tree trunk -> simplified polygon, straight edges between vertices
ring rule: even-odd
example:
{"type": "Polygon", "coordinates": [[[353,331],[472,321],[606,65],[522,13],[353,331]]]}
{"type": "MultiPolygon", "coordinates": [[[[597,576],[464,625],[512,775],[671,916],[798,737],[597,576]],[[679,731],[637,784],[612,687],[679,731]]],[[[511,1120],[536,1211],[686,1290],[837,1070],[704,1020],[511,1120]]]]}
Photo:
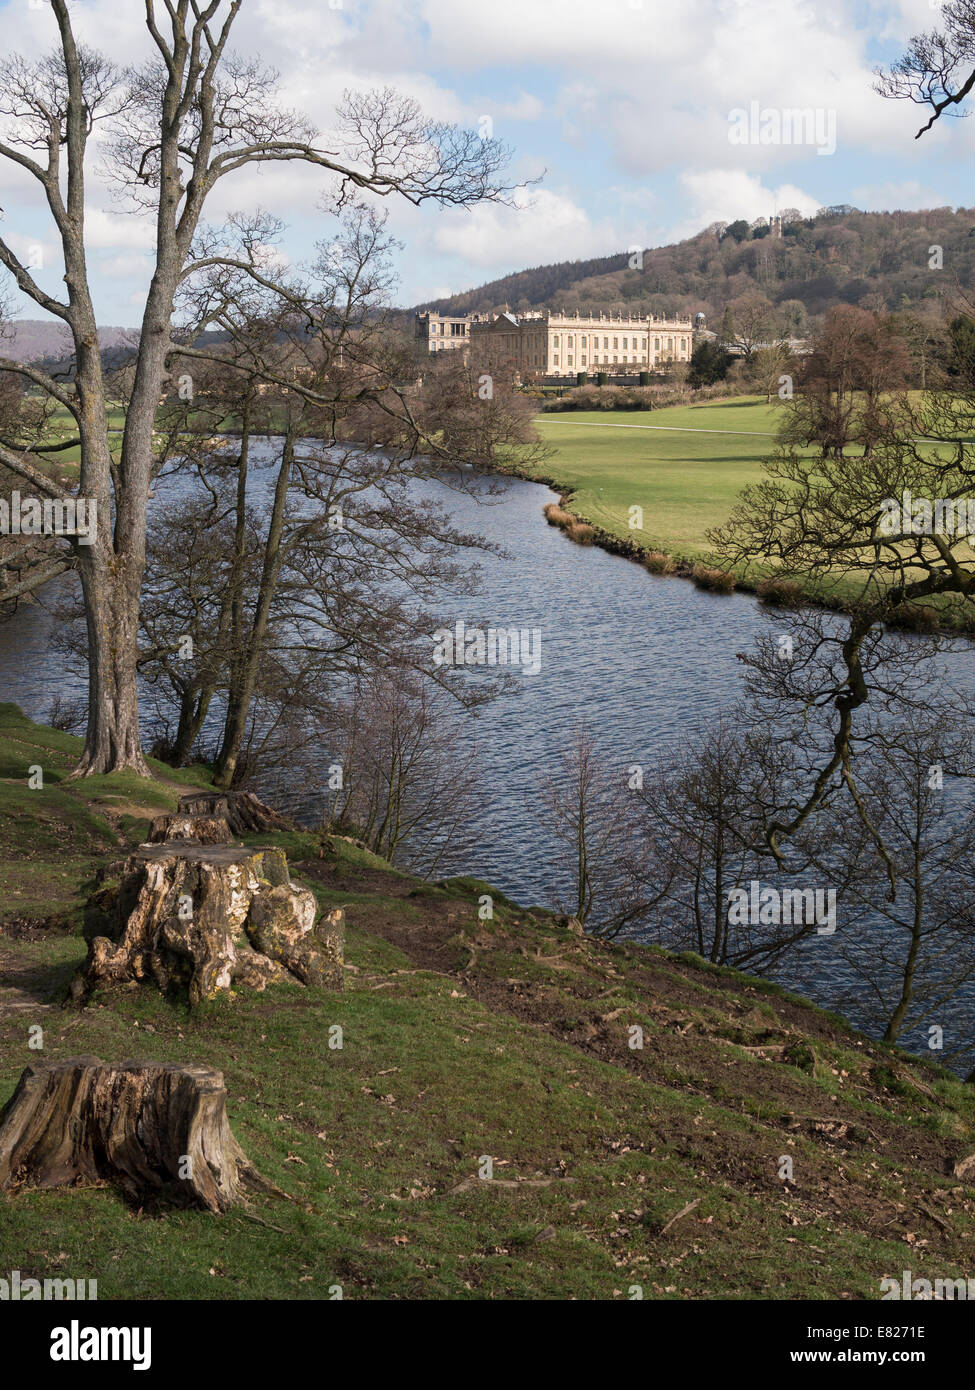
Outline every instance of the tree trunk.
{"type": "MultiPolygon", "coordinates": [[[[71,777],[96,775],[129,768],[144,777],[152,775],[142,752],[139,718],[138,689],[138,655],[139,605],[142,570],[113,553],[110,538],[101,535],[89,556],[80,557],[78,564],[85,601],[87,625],[89,680],[89,714],[83,755],[71,777]]],[[[99,526],[105,528],[109,523],[100,517],[99,526]]]]}
{"type": "Polygon", "coordinates": [[[132,1201],[170,1190],[173,1195],[217,1213],[243,1201],[245,1189],[269,1192],[279,1191],[256,1171],[234,1139],[226,1112],[226,1092],[222,1073],[206,1067],[133,1060],[112,1067],[91,1056],[33,1065],[26,1068],[11,1099],[0,1114],[0,1191],[23,1185],[48,1188],[80,1182],[115,1181],[132,1201]]]}
{"type": "Polygon", "coordinates": [[[229,691],[222,744],[216,760],[214,778],[216,785],[223,788],[232,786],[238,770],[239,755],[255,690],[281,567],[285,515],[294,457],[295,433],[291,424],[282,446],[282,456],[265,544],[263,566],[253,620],[246,636],[234,634],[240,645],[239,661],[235,665],[229,691]]]}
{"type": "Polygon", "coordinates": [[[191,761],[192,752],[206,719],[215,690],[215,685],[210,684],[184,691],[181,700],[178,727],[170,757],[171,765],[178,768],[185,766],[191,761]]]}
{"type": "Polygon", "coordinates": [[[170,838],[143,846],[126,860],[106,867],[100,884],[86,905],[84,930],[89,945],[88,958],[71,985],[71,996],[81,1002],[96,986],[152,982],[163,992],[187,990],[193,1006],[230,991],[235,984],[263,991],[268,983],[290,980],[340,990],[343,986],[344,911],[337,909],[316,923],[317,908],[314,894],[291,883],[285,856],[281,850],[252,848],[231,844],[206,844],[183,838],[188,817],[176,816],[168,827],[155,827],[170,838]]]}
{"type": "Polygon", "coordinates": [[[298,828],[296,824],[267,806],[255,794],[245,791],[230,791],[218,793],[199,792],[182,797],[178,804],[179,814],[225,821],[231,833],[238,836],[276,831],[292,831],[298,828]]]}
{"type": "Polygon", "coordinates": [[[234,842],[226,819],[178,812],[155,818],[151,823],[147,843],[154,844],[176,841],[193,841],[200,845],[226,845],[234,842]]]}

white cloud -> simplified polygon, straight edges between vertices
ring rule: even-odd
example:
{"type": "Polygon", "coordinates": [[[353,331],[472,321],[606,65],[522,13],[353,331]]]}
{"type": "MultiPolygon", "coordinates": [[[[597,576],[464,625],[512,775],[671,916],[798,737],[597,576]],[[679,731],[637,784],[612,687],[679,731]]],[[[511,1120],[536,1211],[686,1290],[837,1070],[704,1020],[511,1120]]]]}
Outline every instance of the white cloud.
{"type": "Polygon", "coordinates": [[[522,121],[534,121],[542,117],[545,109],[541,100],[533,94],[522,92],[514,102],[502,102],[498,107],[498,115],[504,119],[522,121]]]}
{"type": "Polygon", "coordinates": [[[851,202],[865,210],[893,211],[898,210],[920,210],[953,205],[951,200],[923,185],[918,180],[906,180],[864,185],[852,189],[851,202]]]}
{"type": "Polygon", "coordinates": [[[586,211],[566,195],[542,188],[519,193],[514,207],[486,204],[470,209],[442,214],[434,234],[435,245],[441,252],[461,257],[469,264],[485,269],[520,269],[526,266],[611,253],[620,248],[620,237],[615,228],[607,222],[593,222],[586,211]]]}
{"type": "Polygon", "coordinates": [[[741,217],[750,221],[786,208],[794,207],[807,216],[813,215],[822,204],[820,200],[787,182],[776,187],[766,186],[758,176],[735,170],[719,170],[684,173],[680,181],[687,193],[689,212],[681,230],[672,232],[676,236],[692,235],[715,221],[733,221],[741,217]]]}
{"type": "Polygon", "coordinates": [[[90,248],[99,250],[108,249],[152,248],[155,244],[155,227],[151,218],[126,213],[99,206],[87,206],[85,212],[86,243],[90,248]]]}
{"type": "Polygon", "coordinates": [[[430,46],[437,61],[468,71],[489,64],[534,63],[559,75],[558,109],[568,141],[609,140],[622,167],[633,174],[696,163],[765,168],[795,157],[795,149],[779,146],[749,147],[746,157],[728,141],[728,113],[755,100],[773,108],[824,107],[835,112],[841,152],[863,142],[879,147],[901,146],[912,134],[913,114],[900,103],[885,102],[873,89],[872,60],[866,52],[871,33],[855,0],[833,0],[829,7],[803,0],[686,0],[679,6],[663,0],[561,0],[555,22],[549,5],[528,0],[493,0],[490,5],[457,5],[455,0],[422,0],[421,14],[431,33],[430,46]]]}
{"type": "Polygon", "coordinates": [[[56,295],[59,291],[46,283],[46,278],[55,273],[59,276],[63,269],[63,262],[60,244],[51,239],[13,232],[5,229],[4,238],[21,263],[28,269],[36,282],[56,295]]]}
{"type": "Polygon", "coordinates": [[[423,304],[450,297],[454,292],[448,285],[440,284],[431,286],[418,284],[412,287],[410,298],[412,303],[423,304]]]}
{"type": "Polygon", "coordinates": [[[457,4],[455,0],[421,0],[415,7],[418,18],[427,29],[437,61],[469,69],[488,64],[509,65],[516,62],[542,62],[547,65],[615,63],[621,67],[635,61],[662,64],[688,54],[689,46],[706,34],[713,7],[705,0],[686,0],[680,7],[661,0],[599,0],[560,0],[557,7],[528,0],[494,0],[489,4],[457,4]]]}
{"type": "Polygon", "coordinates": [[[135,254],[123,254],[121,255],[104,257],[98,261],[98,270],[101,275],[109,277],[113,280],[130,279],[140,279],[148,283],[151,277],[153,266],[152,260],[146,256],[135,254]]]}

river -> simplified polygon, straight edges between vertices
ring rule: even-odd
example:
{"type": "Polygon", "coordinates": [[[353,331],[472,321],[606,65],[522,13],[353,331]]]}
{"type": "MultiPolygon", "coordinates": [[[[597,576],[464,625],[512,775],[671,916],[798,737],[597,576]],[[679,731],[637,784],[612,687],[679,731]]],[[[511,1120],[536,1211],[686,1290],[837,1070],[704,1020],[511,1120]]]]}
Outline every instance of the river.
{"type": "MultiPolygon", "coordinates": [[[[637,564],[595,548],[577,546],[543,520],[542,507],[557,498],[548,487],[520,480],[504,480],[500,494],[480,499],[432,483],[423,489],[445,503],[457,528],[483,533],[505,547],[506,557],[481,556],[482,582],[478,597],[454,601],[456,621],[540,630],[541,658],[538,674],[517,675],[515,690],[481,710],[473,727],[477,750],[477,796],[469,851],[441,869],[482,878],[522,903],[553,904],[558,891],[552,873],[553,839],[538,817],[538,775],[556,766],[560,751],[582,723],[596,735],[603,750],[622,764],[648,765],[663,751],[694,736],[741,695],[739,653],[748,649],[770,621],[787,630],[787,614],[769,614],[751,595],[709,595],[683,579],[653,576],[637,564]]],[[[0,699],[17,702],[31,718],[44,720],[56,691],[71,699],[85,692],[82,674],[68,669],[51,648],[51,619],[42,606],[27,606],[0,628],[0,699]]],[[[780,979],[858,1021],[857,986],[827,939],[820,937],[815,953],[781,968],[780,979]]],[[[966,989],[945,1013],[953,1035],[975,1039],[975,989],[966,989]]],[[[921,1048],[925,1039],[915,1036],[904,1043],[921,1048]]],[[[971,652],[961,658],[975,675],[971,652]]]]}

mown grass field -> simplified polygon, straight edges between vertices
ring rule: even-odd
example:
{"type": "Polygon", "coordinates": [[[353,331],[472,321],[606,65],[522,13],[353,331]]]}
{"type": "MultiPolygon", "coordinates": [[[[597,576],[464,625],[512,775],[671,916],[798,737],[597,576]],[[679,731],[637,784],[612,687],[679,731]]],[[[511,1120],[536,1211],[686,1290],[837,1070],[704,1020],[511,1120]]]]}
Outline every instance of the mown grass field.
{"type": "Polygon", "coordinates": [[[781,407],[766,405],[763,398],[744,398],[643,412],[629,411],[542,413],[535,418],[540,437],[558,451],[545,469],[571,494],[571,510],[614,535],[680,558],[701,559],[711,551],[705,532],[726,520],[743,488],[763,477],[762,459],[772,452],[781,407]],[[643,508],[643,531],[629,528],[630,506],[643,508]]]}
{"type": "Polygon", "coordinates": [[[882,1046],[780,989],[685,956],[573,935],[556,917],[494,897],[494,919],[478,920],[478,897],[490,889],[472,879],[423,884],[348,843],[301,831],[263,838],[287,849],[295,876],[313,888],[324,908],[344,904],[349,924],[343,994],[280,984],[197,1011],[148,989],[101,992],[84,1012],[60,1007],[67,981],[86,953],[78,918],[94,869],[144,837],[148,820],[206,772],[65,782],[78,741],[30,723],[8,704],[0,712],[0,1105],[30,1062],[92,1053],[108,1061],[139,1057],[208,1064],[225,1072],[230,1120],[248,1155],[290,1198],[261,1198],[220,1218],[192,1210],[128,1204],[112,1186],[0,1193],[0,1271],[19,1269],[22,1276],[96,1278],[99,1297],[212,1299],[506,1299],[656,1299],[877,1299],[885,1276],[967,1278],[975,1249],[975,1185],[948,1175],[975,1146],[975,1092],[941,1070],[882,1046]],[[44,789],[26,789],[27,768],[44,766],[44,789]],[[45,1029],[42,1053],[27,1048],[33,1024],[45,1029]],[[792,1180],[780,1177],[782,1155],[794,1159],[792,1180]],[[343,1028],[342,1049],[328,1046],[334,1024],[343,1028]],[[643,1048],[631,1048],[632,1027],[643,1028],[643,1048]],[[486,1156],[493,1158],[493,1178],[480,1178],[486,1156]]]}
{"type": "MultiPolygon", "coordinates": [[[[537,473],[562,491],[565,507],[582,520],[637,549],[662,552],[685,566],[706,561],[725,569],[725,562],[708,538],[708,532],[726,522],[744,489],[765,477],[764,460],[772,454],[783,406],[756,396],[647,411],[543,412],[536,417],[539,436],[556,451],[537,473]],[[630,507],[642,508],[642,528],[630,527],[630,507]]],[[[849,571],[826,580],[800,581],[800,587],[817,602],[840,607],[863,594],[856,572],[849,571]]],[[[943,625],[973,631],[975,618],[968,605],[952,595],[930,599],[943,625]]],[[[747,588],[776,573],[775,565],[759,561],[735,570],[740,584],[747,588]]]]}

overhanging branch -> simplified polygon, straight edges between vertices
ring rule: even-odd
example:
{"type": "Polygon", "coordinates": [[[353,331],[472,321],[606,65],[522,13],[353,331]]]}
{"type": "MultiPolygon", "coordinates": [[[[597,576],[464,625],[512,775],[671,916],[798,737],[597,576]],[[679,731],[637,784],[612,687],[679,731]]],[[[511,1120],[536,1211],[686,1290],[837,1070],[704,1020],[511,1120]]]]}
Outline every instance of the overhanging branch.
{"type": "MultiPolygon", "coordinates": [[[[4,603],[19,597],[40,587],[54,578],[72,568],[70,560],[63,560],[55,563],[42,570],[37,571],[24,580],[15,585],[8,587],[0,586],[0,603],[4,603]]],[[[0,563],[0,577],[4,572],[4,566],[0,563]]]]}

